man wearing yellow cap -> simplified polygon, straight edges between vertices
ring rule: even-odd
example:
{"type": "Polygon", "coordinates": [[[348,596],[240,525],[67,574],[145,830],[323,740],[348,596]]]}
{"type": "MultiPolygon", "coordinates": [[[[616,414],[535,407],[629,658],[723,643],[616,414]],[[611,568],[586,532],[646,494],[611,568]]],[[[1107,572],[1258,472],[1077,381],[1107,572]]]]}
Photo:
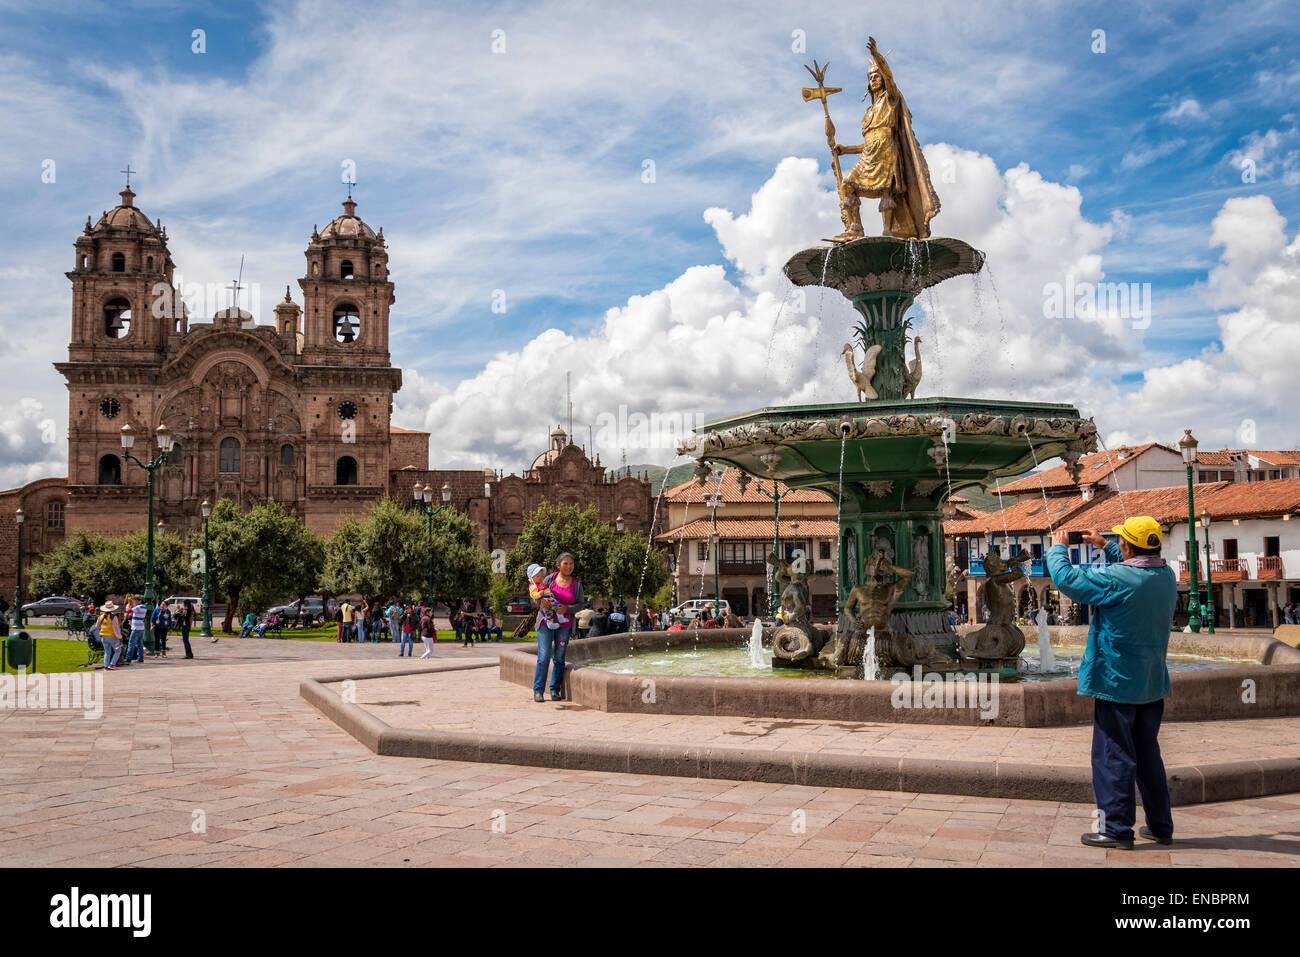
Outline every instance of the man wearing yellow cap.
{"type": "Polygon", "coordinates": [[[1094,698],[1094,726],[1091,757],[1094,793],[1101,816],[1098,832],[1081,836],[1086,846],[1133,848],[1135,809],[1134,784],[1141,796],[1147,824],[1138,830],[1142,837],[1164,844],[1172,844],[1173,824],[1166,776],[1157,738],[1170,682],[1165,660],[1177,593],[1175,575],[1160,554],[1161,526],[1149,516],[1138,516],[1112,528],[1120,543],[1108,542],[1095,529],[1083,532],[1083,542],[1103,549],[1108,564],[1099,568],[1073,567],[1069,561],[1067,532],[1056,531],[1046,557],[1047,570],[1055,586],[1073,601],[1094,606],[1086,650],[1078,675],[1078,694],[1094,698]]]}

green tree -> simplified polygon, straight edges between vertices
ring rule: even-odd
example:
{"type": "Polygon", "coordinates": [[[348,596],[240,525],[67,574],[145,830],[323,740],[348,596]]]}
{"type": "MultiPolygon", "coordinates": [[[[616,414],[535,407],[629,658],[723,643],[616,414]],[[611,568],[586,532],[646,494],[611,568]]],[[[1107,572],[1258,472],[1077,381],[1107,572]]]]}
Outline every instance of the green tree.
{"type": "Polygon", "coordinates": [[[647,539],[643,533],[625,532],[615,535],[607,553],[605,576],[602,593],[612,598],[623,597],[630,602],[639,595],[644,605],[647,596],[654,594],[667,582],[669,577],[666,552],[661,548],[651,547],[647,556],[647,539]]]}
{"type": "Polygon", "coordinates": [[[558,555],[568,551],[575,559],[575,577],[582,579],[586,595],[607,594],[606,563],[608,552],[614,539],[614,530],[601,519],[595,506],[559,505],[544,502],[526,520],[518,539],[507,555],[507,576],[511,583],[523,583],[527,566],[532,563],[542,564],[553,572],[558,555]]]}
{"type": "Polygon", "coordinates": [[[235,609],[261,610],[290,596],[302,596],[314,590],[321,573],[325,549],[318,537],[305,528],[300,518],[277,501],[269,501],[242,514],[230,499],[221,499],[215,504],[209,523],[211,573],[227,601],[223,630],[230,633],[235,609]]]}
{"type": "MultiPolygon", "coordinates": [[[[351,518],[340,524],[326,545],[321,589],[331,594],[357,593],[373,602],[387,599],[420,600],[428,589],[430,560],[428,518],[423,512],[402,507],[389,497],[373,505],[362,519],[351,518]]],[[[433,517],[433,574],[434,599],[448,600],[463,597],[481,597],[488,592],[490,573],[490,557],[477,547],[477,529],[466,514],[447,508],[433,517]]]]}
{"type": "MultiPolygon", "coordinates": [[[[147,535],[145,530],[114,538],[79,532],[58,547],[31,570],[32,591],[41,595],[65,593],[90,595],[100,602],[111,595],[142,594],[145,586],[147,558],[147,535]]],[[[195,582],[187,547],[179,535],[172,533],[154,533],[154,587],[158,597],[193,589],[195,582]]]]}

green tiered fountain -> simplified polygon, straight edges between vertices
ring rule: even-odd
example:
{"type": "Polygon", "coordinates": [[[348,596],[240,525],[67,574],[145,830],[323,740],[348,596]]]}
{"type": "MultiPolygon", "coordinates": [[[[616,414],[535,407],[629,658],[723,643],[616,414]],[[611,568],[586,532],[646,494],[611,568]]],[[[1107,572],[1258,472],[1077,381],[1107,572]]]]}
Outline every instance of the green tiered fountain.
{"type": "MultiPolygon", "coordinates": [[[[1096,450],[1096,426],[1067,404],[914,396],[921,377],[919,339],[914,339],[914,361],[907,363],[910,321],[904,317],[918,292],[953,277],[978,273],[984,255],[958,239],[929,237],[929,220],[940,206],[910,126],[910,115],[873,40],[869,85],[874,101],[863,122],[863,147],[836,147],[828,112],[827,122],[846,230],[831,245],[799,251],[786,263],[785,274],[798,286],[820,285],[840,291],[862,317],[855,330],[861,362],[851,344],[843,349],[859,401],[847,404],[768,407],[706,423],[677,450],[714,465],[727,465],[798,488],[819,488],[839,503],[840,621],[834,638],[810,625],[798,570],[778,561],[785,623],[774,640],[774,667],[830,668],[845,674],[862,673],[862,658],[872,650],[882,666],[921,666],[934,671],[1018,668],[1024,637],[1010,622],[994,622],[960,640],[951,625],[945,596],[944,503],[953,491],[976,484],[990,486],[996,478],[1021,474],[1036,463],[1060,456],[1073,471],[1081,454],[1096,450]],[[880,197],[888,235],[864,238],[857,206],[862,196],[880,197]],[[850,173],[841,176],[837,157],[856,151],[863,155],[850,173]]],[[[804,91],[805,99],[825,99],[824,67],[816,67],[817,88],[804,91]]]]}

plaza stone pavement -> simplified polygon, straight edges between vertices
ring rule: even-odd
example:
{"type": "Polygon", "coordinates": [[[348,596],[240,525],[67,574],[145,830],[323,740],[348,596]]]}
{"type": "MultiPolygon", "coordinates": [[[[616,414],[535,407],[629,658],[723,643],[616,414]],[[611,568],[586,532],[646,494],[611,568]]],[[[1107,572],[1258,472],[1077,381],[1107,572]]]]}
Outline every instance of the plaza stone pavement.
{"type": "MultiPolygon", "coordinates": [[[[394,646],[226,638],[218,644],[196,642],[197,661],[157,660],[105,675],[105,714],[99,721],[59,710],[0,712],[0,863],[9,866],[147,866],[494,865],[645,866],[816,865],[1295,866],[1300,863],[1300,794],[1174,809],[1179,841],[1170,849],[1141,841],[1134,852],[1085,848],[1077,840],[1091,826],[1089,805],[573,771],[375,756],[298,697],[299,679],[431,666],[414,658],[397,662],[394,646]]],[[[534,704],[526,689],[500,683],[491,667],[427,677],[358,681],[358,699],[395,725],[452,727],[517,728],[533,735],[568,724],[568,733],[600,736],[603,721],[626,718],[553,703],[534,704]]],[[[1258,735],[1295,735],[1294,718],[1226,723],[1202,731],[1170,724],[1169,747],[1243,747],[1258,735]]],[[[940,729],[873,726],[822,730],[833,739],[855,733],[898,745],[948,747],[940,729]]],[[[493,664],[502,644],[468,649],[441,641],[433,665],[493,664]]],[[[767,734],[762,726],[799,723],[748,721],[746,747],[767,734]]],[[[1056,729],[1072,749],[1086,744],[1086,729],[1056,729]]],[[[723,737],[729,729],[708,725],[698,733],[723,737]]],[[[774,727],[772,741],[802,732],[774,727]]]]}

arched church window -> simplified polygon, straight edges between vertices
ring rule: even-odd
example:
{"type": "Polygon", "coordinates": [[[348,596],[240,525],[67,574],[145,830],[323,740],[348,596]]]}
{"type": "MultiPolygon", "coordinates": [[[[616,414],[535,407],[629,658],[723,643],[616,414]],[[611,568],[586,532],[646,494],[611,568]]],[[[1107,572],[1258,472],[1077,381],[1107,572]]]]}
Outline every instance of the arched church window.
{"type": "Polygon", "coordinates": [[[292,466],[296,464],[294,449],[291,444],[283,444],[280,449],[280,465],[285,466],[292,466]]]}
{"type": "Polygon", "coordinates": [[[147,271],[152,272],[153,270],[153,257],[149,256],[146,261],[146,265],[147,271]]]}
{"type": "Polygon", "coordinates": [[[336,465],[336,486],[358,485],[358,466],[355,458],[348,456],[341,456],[336,465]]]}
{"type": "Polygon", "coordinates": [[[353,263],[349,260],[343,260],[340,267],[340,278],[346,280],[355,278],[353,263]]]}
{"type": "Polygon", "coordinates": [[[237,438],[227,437],[219,445],[219,472],[224,473],[239,473],[241,469],[241,447],[237,438]]]}
{"type": "Polygon", "coordinates": [[[360,323],[359,310],[353,303],[340,303],[333,311],[333,328],[336,341],[346,344],[353,343],[360,335],[360,323]]]}
{"type": "Polygon", "coordinates": [[[122,297],[115,297],[105,304],[103,312],[105,334],[110,338],[117,339],[123,338],[129,333],[132,317],[130,301],[122,297]]]}
{"type": "Polygon", "coordinates": [[[121,462],[116,454],[106,454],[100,458],[98,465],[98,472],[97,485],[121,485],[121,462]]]}
{"type": "Polygon", "coordinates": [[[118,273],[125,272],[125,258],[124,254],[120,252],[112,253],[111,262],[111,267],[112,271],[118,273]]]}
{"type": "Polygon", "coordinates": [[[173,441],[172,449],[167,454],[167,460],[169,465],[177,465],[181,464],[182,458],[182,444],[177,441],[173,441]]]}

